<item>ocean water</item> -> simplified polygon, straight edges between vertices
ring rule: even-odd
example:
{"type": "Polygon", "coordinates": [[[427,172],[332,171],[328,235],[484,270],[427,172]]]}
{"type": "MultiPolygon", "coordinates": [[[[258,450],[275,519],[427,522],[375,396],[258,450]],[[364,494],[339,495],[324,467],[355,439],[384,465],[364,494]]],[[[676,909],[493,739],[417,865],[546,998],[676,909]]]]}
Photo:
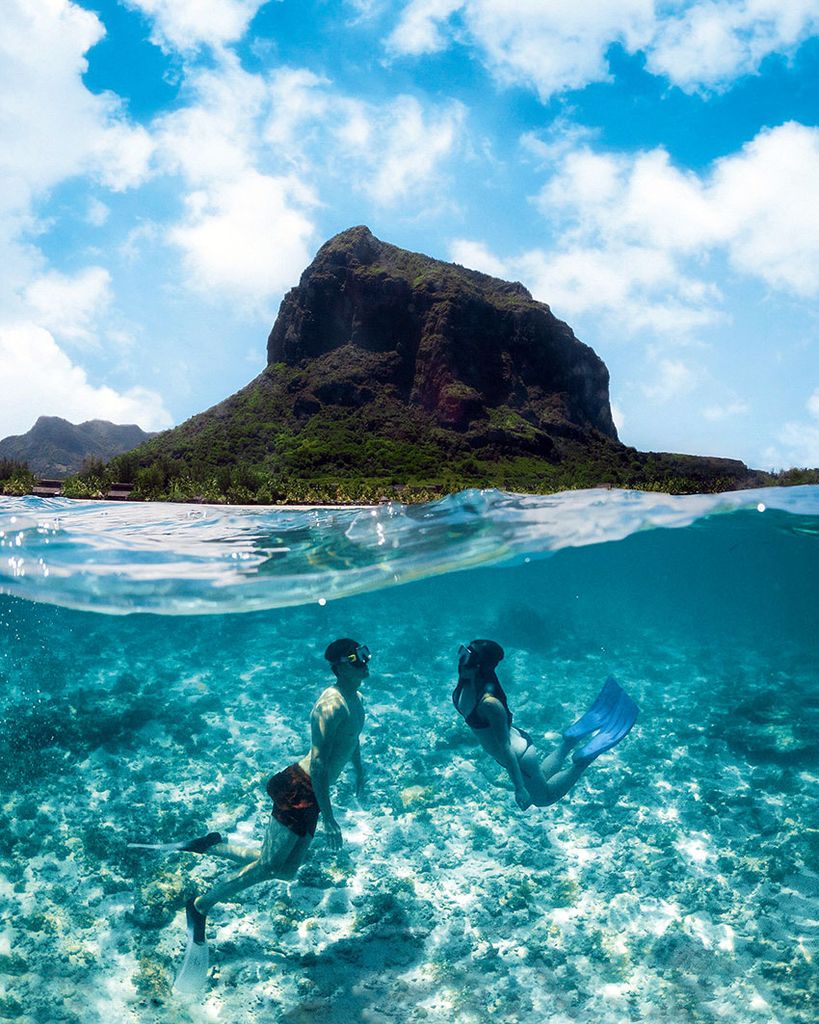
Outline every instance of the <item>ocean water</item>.
{"type": "Polygon", "coordinates": [[[0,1020],[42,1024],[145,1022],[522,1022],[814,1024],[819,999],[819,487],[704,497],[590,491],[540,498],[471,491],[422,508],[334,509],[223,509],[0,498],[0,1020]],[[309,709],[330,678],[321,652],[336,636],[354,636],[373,650],[361,747],[369,784],[359,801],[346,774],[333,792],[345,846],[331,854],[320,830],[296,881],[264,883],[209,915],[210,976],[199,997],[183,997],[171,989],[185,946],[184,903],[227,869],[216,858],[127,850],[128,841],[167,842],[216,829],[242,842],[260,841],[269,809],[264,781],[307,751],[309,709]],[[549,808],[519,811],[507,776],[479,747],[451,703],[459,642],[495,638],[507,652],[498,669],[516,719],[546,754],[613,673],[642,708],[629,737],[594,763],[567,797],[549,808]]]}

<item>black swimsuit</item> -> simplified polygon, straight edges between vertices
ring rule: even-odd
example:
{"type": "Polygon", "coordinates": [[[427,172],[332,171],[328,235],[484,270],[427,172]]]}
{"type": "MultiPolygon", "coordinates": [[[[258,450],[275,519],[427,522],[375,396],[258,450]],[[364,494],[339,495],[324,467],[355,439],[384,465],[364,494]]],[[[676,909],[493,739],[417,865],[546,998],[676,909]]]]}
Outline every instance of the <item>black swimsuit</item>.
{"type": "MultiPolygon", "coordinates": [[[[460,680],[452,694],[453,704],[464,719],[467,725],[474,729],[481,729],[488,728],[490,724],[488,720],[479,713],[479,704],[485,696],[492,696],[499,700],[505,709],[508,721],[508,725],[511,730],[513,717],[508,705],[506,695],[500,683],[491,679],[486,682],[472,710],[466,716],[460,710],[458,703],[464,685],[460,680]]],[[[523,753],[534,743],[529,734],[518,727],[514,727],[517,733],[525,739],[527,746],[523,753]]]]}
{"type": "Polygon", "coordinates": [[[502,687],[497,681],[491,679],[486,681],[473,709],[466,715],[461,712],[458,704],[464,684],[460,680],[452,694],[453,704],[471,728],[478,729],[488,728],[490,723],[480,713],[478,708],[484,696],[492,696],[499,700],[506,711],[509,725],[511,725],[513,716],[508,706],[507,699],[502,687]]]}

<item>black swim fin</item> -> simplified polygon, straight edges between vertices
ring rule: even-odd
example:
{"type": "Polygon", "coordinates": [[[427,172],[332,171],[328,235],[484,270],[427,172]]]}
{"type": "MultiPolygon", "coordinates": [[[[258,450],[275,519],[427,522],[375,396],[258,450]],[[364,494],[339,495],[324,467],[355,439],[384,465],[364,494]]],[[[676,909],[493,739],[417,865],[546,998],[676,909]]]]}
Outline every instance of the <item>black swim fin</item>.
{"type": "Polygon", "coordinates": [[[201,854],[222,841],[222,835],[218,832],[211,832],[204,836],[198,837],[193,840],[162,844],[153,844],[131,843],[126,844],[128,849],[147,849],[159,852],[192,852],[201,854]]]}

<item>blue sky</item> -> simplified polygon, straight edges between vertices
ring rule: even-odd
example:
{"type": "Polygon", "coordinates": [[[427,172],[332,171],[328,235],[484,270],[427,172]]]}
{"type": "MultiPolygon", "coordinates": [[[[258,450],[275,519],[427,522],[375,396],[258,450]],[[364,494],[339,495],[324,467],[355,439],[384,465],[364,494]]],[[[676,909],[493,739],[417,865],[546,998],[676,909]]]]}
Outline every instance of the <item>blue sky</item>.
{"type": "Polygon", "coordinates": [[[282,297],[326,237],[362,222],[387,241],[523,282],[605,360],[611,372],[611,397],[622,441],[640,448],[731,456],[765,469],[819,463],[819,7],[812,0],[482,0],[6,0],[0,52],[0,377],[0,436],[26,431],[39,414],[105,418],[158,429],[180,421],[236,391],[264,367],[266,338],[282,297]]]}

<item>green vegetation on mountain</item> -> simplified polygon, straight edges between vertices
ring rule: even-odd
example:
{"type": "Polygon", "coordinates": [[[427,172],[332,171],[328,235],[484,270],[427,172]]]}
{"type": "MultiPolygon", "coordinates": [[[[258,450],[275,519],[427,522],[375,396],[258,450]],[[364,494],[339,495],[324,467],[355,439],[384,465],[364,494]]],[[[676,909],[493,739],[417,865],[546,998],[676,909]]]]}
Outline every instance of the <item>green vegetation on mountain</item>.
{"type": "Polygon", "coordinates": [[[135,447],[152,436],[135,425],[122,425],[100,420],[90,420],[77,425],[57,416],[40,416],[26,434],[9,436],[0,440],[0,458],[24,464],[34,473],[41,477],[63,478],[81,470],[85,461],[90,458],[106,460],[135,447]]]}
{"type": "MultiPolygon", "coordinates": [[[[135,497],[244,502],[375,500],[382,496],[424,498],[471,486],[500,488],[537,493],[609,483],[614,485],[680,491],[722,490],[746,479],[748,470],[739,462],[640,453],[602,437],[563,441],[561,459],[553,461],[531,452],[504,452],[500,445],[474,449],[467,440],[443,431],[421,410],[408,407],[385,392],[364,408],[331,408],[300,422],[293,412],[290,385],[298,371],[275,363],[244,389],[215,408],[148,442],[136,451],[114,459],[104,477],[135,483],[135,497]]],[[[519,421],[512,409],[508,413],[494,412],[505,417],[508,432],[525,436],[529,423],[519,421]]]]}

